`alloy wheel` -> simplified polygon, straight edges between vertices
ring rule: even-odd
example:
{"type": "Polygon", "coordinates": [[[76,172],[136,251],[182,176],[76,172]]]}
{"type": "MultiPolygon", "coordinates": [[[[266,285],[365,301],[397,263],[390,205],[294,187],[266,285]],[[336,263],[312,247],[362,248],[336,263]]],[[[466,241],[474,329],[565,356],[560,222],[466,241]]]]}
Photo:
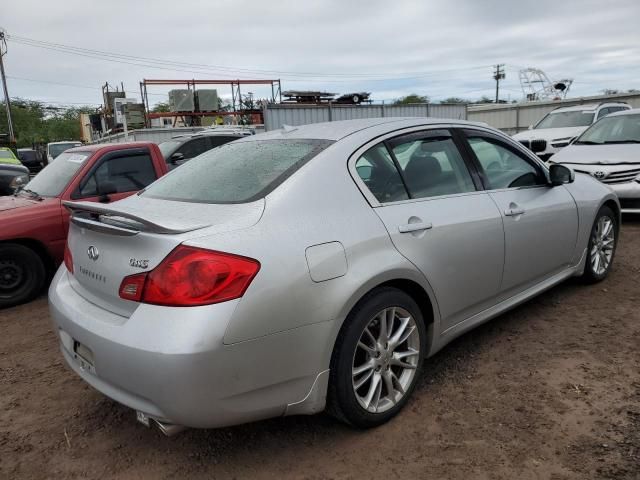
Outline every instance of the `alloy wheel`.
{"type": "Polygon", "coordinates": [[[352,383],[356,398],[361,407],[372,413],[381,413],[390,409],[403,398],[414,380],[420,356],[420,338],[415,319],[407,310],[399,307],[389,307],[377,313],[369,322],[360,336],[354,355],[352,366],[352,383]]]}
{"type": "Polygon", "coordinates": [[[597,275],[601,275],[605,273],[610,266],[615,245],[615,230],[613,220],[607,216],[601,216],[596,223],[596,227],[592,234],[591,242],[590,261],[593,272],[597,275]]]}

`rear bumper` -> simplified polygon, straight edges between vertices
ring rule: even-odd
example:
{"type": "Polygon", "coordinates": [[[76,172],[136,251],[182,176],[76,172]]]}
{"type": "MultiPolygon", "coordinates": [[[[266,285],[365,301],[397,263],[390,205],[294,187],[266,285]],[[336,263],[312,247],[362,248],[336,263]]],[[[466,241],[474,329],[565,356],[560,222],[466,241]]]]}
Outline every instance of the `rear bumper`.
{"type": "MultiPolygon", "coordinates": [[[[333,322],[324,322],[231,345],[223,344],[224,334],[238,301],[233,301],[204,307],[176,308],[140,305],[128,319],[106,311],[85,300],[71,288],[66,268],[60,267],[49,290],[50,309],[56,331],[61,339],[60,346],[63,356],[71,368],[90,385],[116,401],[164,422],[192,427],[212,428],[238,424],[285,414],[288,405],[297,403],[308,397],[319,373],[327,368],[323,363],[323,355],[333,322]],[[94,369],[82,365],[74,349],[74,342],[79,342],[92,352],[94,369]]],[[[312,413],[324,408],[324,398],[316,399],[314,404],[295,413],[312,413]]]]}

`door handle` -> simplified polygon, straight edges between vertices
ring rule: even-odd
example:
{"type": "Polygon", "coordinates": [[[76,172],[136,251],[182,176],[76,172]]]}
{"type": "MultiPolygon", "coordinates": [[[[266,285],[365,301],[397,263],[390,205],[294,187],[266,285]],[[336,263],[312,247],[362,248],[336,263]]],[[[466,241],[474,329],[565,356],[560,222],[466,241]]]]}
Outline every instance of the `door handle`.
{"type": "Polygon", "coordinates": [[[417,223],[411,223],[404,225],[397,226],[400,233],[408,233],[431,229],[433,224],[424,222],[419,222],[417,223]]]}
{"type": "Polygon", "coordinates": [[[520,215],[525,213],[525,209],[518,207],[513,207],[515,208],[509,208],[504,211],[505,216],[515,216],[520,215]]]}

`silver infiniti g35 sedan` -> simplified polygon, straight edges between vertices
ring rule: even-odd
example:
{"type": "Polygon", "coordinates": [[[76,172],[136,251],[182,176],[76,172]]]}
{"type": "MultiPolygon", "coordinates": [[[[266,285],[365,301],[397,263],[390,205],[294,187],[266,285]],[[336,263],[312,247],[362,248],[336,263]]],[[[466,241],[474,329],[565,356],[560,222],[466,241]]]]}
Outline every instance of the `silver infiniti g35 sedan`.
{"type": "Polygon", "coordinates": [[[137,411],[139,421],[156,423],[167,433],[183,427],[219,427],[283,415],[310,414],[325,410],[356,427],[376,426],[390,419],[406,404],[420,376],[424,359],[434,354],[454,338],[574,275],[592,282],[606,278],[613,262],[620,221],[620,206],[616,195],[599,181],[558,164],[547,168],[536,156],[500,132],[485,125],[451,120],[381,118],[291,127],[242,139],[205,153],[162,178],[137,195],[111,204],[67,202],[72,218],[64,262],[49,289],[50,308],[63,355],[72,369],[100,392],[137,411]]]}

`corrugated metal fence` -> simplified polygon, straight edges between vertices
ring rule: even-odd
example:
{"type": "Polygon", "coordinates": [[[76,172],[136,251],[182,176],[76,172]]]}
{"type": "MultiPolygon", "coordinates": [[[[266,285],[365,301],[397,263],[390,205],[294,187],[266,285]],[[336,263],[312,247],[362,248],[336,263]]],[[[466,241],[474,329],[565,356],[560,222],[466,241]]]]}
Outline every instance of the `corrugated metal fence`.
{"type": "Polygon", "coordinates": [[[557,101],[533,102],[527,102],[512,104],[488,105],[469,105],[468,110],[468,119],[471,121],[484,122],[509,134],[513,134],[526,129],[531,125],[535,125],[539,121],[549,112],[559,107],[606,102],[626,102],[633,108],[640,108],[640,93],[608,95],[574,98],[557,101]]]}
{"type": "Polygon", "coordinates": [[[356,119],[367,118],[396,117],[427,117],[453,119],[467,119],[467,109],[465,104],[442,104],[372,105],[293,105],[272,104],[265,107],[264,112],[265,129],[268,131],[278,129],[285,125],[292,126],[323,122],[356,119]]]}

